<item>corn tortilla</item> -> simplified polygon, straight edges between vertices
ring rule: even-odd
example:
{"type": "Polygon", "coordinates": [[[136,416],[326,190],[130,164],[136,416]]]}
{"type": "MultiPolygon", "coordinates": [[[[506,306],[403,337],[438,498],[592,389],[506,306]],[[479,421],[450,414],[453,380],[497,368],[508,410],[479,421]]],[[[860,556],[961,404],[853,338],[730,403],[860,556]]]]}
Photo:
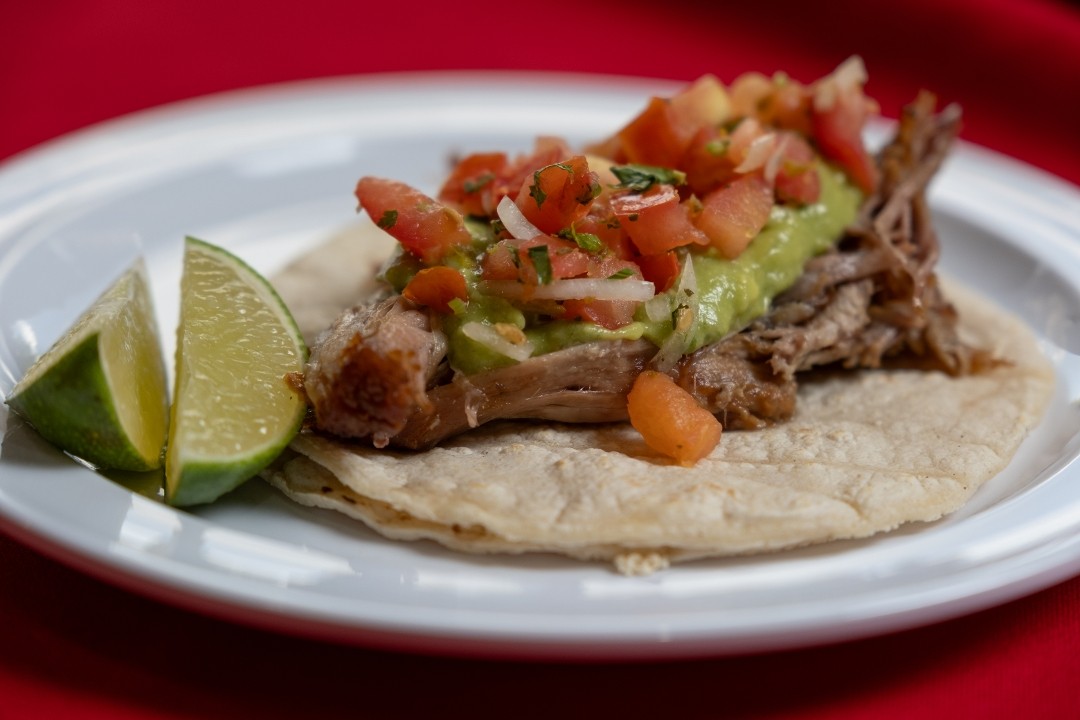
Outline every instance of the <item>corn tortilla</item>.
{"type": "MultiPolygon", "coordinates": [[[[474,553],[554,552],[585,560],[611,560],[622,573],[642,575],[679,560],[765,552],[841,539],[862,538],[911,522],[936,520],[962,506],[979,487],[1003,469],[1044,412],[1054,384],[1053,370],[1026,324],[970,290],[946,282],[946,294],[960,311],[963,337],[1008,359],[1011,363],[982,374],[958,378],[914,370],[872,370],[819,374],[801,381],[796,414],[790,421],[761,431],[727,432],[712,455],[692,467],[681,467],[653,453],[628,424],[586,426],[531,422],[499,422],[474,430],[423,453],[387,451],[304,432],[262,476],[300,504],[341,511],[394,540],[433,540],[455,550],[474,553]]],[[[356,268],[375,265],[366,255],[370,230],[363,228],[339,238],[285,271],[275,282],[310,340],[363,285],[356,268]]]]}

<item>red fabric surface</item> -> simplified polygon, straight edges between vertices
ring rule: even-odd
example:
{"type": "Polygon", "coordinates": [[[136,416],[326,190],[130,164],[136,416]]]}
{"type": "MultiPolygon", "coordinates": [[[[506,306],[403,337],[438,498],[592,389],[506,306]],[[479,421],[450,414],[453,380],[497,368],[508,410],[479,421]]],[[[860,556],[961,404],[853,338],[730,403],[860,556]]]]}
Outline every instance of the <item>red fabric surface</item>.
{"type": "MultiPolygon", "coordinates": [[[[852,1],[738,3],[549,0],[544,4],[476,1],[466,10],[449,4],[325,2],[72,1],[0,3],[0,159],[94,122],[175,100],[253,85],[332,75],[449,68],[562,70],[691,79],[707,70],[727,79],[745,70],[784,70],[805,81],[820,76],[853,52],[863,56],[871,74],[868,90],[891,116],[922,86],[966,108],[964,137],[1080,183],[1080,8],[1052,0],[913,0],[885,5],[852,1]]],[[[1080,578],[992,610],[930,627],[836,646],[747,657],[656,664],[563,666],[420,657],[299,640],[228,624],[131,595],[48,560],[10,539],[0,537],[0,717],[142,718],[324,715],[413,716],[462,712],[530,717],[565,715],[704,717],[728,716],[828,718],[1071,716],[1080,711],[1075,679],[1080,666],[1080,578]]]]}

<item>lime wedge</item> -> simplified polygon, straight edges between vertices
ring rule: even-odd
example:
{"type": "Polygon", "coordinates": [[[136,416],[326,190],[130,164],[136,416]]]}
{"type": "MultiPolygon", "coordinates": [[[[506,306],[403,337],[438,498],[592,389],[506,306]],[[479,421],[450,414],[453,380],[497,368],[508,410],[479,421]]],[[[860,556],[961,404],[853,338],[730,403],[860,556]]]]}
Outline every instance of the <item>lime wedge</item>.
{"type": "Polygon", "coordinates": [[[270,284],[240,259],[216,246],[188,237],[185,247],[176,356],[176,379],[166,458],[166,500],[175,507],[211,502],[256,474],[278,455],[297,432],[307,409],[302,394],[289,381],[290,374],[302,372],[308,351],[290,313],[270,284]]]}
{"type": "Polygon", "coordinates": [[[31,423],[43,437],[72,455],[100,468],[141,471],[159,468],[165,440],[168,405],[166,377],[144,262],[140,260],[118,278],[50,349],[35,362],[7,399],[7,404],[31,423]]]}

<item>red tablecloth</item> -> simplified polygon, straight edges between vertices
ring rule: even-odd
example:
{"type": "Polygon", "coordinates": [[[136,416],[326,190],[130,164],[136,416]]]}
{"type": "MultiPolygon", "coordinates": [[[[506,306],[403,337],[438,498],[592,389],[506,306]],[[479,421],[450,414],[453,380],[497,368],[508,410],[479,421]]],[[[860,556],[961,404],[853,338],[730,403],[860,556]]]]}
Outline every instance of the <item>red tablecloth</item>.
{"type": "MultiPolygon", "coordinates": [[[[872,76],[868,89],[889,116],[924,85],[966,108],[965,137],[1080,183],[1080,7],[1050,0],[915,0],[887,5],[844,0],[829,3],[606,0],[449,4],[326,2],[285,3],[110,0],[0,4],[0,159],[85,125],[169,101],[252,85],[331,75],[448,68],[564,70],[690,79],[709,70],[728,80],[743,70],[785,70],[799,79],[812,80],[855,52],[864,58],[872,76]]],[[[563,715],[699,717],[723,715],[850,718],[1075,716],[1079,712],[1080,578],[1007,605],[927,628],[837,646],[748,657],[659,664],[560,666],[417,657],[299,640],[234,626],[131,595],[49,561],[11,540],[0,536],[0,717],[269,717],[303,715],[415,716],[464,713],[532,717],[563,715]]]]}

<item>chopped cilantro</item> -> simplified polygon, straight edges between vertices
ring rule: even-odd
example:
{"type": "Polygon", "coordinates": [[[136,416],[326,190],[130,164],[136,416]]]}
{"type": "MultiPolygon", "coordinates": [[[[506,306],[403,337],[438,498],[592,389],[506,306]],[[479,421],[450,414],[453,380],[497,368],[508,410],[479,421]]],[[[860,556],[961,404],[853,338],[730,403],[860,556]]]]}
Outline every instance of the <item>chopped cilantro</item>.
{"type": "Polygon", "coordinates": [[[588,204],[602,192],[602,188],[598,182],[593,182],[583,191],[581,195],[575,198],[578,203],[584,205],[588,204]]]}
{"type": "Polygon", "coordinates": [[[538,208],[540,208],[547,198],[547,194],[541,188],[539,180],[537,176],[540,171],[534,174],[534,184],[531,185],[529,193],[536,203],[538,208]]]}
{"type": "MultiPolygon", "coordinates": [[[[564,163],[553,163],[550,165],[545,165],[532,174],[532,184],[529,188],[529,194],[533,200],[537,201],[537,207],[543,206],[544,201],[548,199],[548,193],[544,192],[540,185],[540,175],[550,167],[556,167],[573,176],[573,167],[564,163]]],[[[600,194],[600,188],[599,184],[594,184],[585,192],[580,197],[574,199],[583,205],[588,205],[596,195],[600,194]]]]}
{"type": "Polygon", "coordinates": [[[494,181],[495,177],[494,173],[487,171],[473,178],[468,179],[463,182],[463,188],[466,193],[473,193],[494,181]]]}
{"type": "Polygon", "coordinates": [[[612,280],[625,279],[635,275],[632,269],[628,267],[624,267],[611,275],[607,278],[612,280]]]}
{"type": "Polygon", "coordinates": [[[377,222],[377,226],[387,231],[397,223],[398,213],[396,210],[387,210],[377,222]]]}
{"type": "Polygon", "coordinates": [[[558,236],[564,239],[572,240],[582,249],[588,252],[595,252],[599,251],[603,248],[603,244],[599,237],[592,233],[578,233],[572,224],[571,226],[559,231],[558,236]]]}
{"type": "Polygon", "coordinates": [[[588,252],[595,252],[599,251],[603,248],[603,244],[599,237],[592,233],[579,233],[575,232],[573,238],[577,245],[588,252]]]}
{"type": "Polygon", "coordinates": [[[540,245],[528,248],[528,255],[534,266],[540,284],[549,284],[553,278],[552,268],[547,245],[540,245]]]}
{"type": "Polygon", "coordinates": [[[611,170],[621,183],[616,187],[639,193],[644,192],[656,184],[680,185],[685,183],[686,179],[685,173],[674,169],[636,164],[611,166],[611,170]]]}
{"type": "Polygon", "coordinates": [[[717,156],[724,155],[727,151],[731,142],[726,139],[717,139],[706,142],[705,149],[710,155],[717,156]]]}

